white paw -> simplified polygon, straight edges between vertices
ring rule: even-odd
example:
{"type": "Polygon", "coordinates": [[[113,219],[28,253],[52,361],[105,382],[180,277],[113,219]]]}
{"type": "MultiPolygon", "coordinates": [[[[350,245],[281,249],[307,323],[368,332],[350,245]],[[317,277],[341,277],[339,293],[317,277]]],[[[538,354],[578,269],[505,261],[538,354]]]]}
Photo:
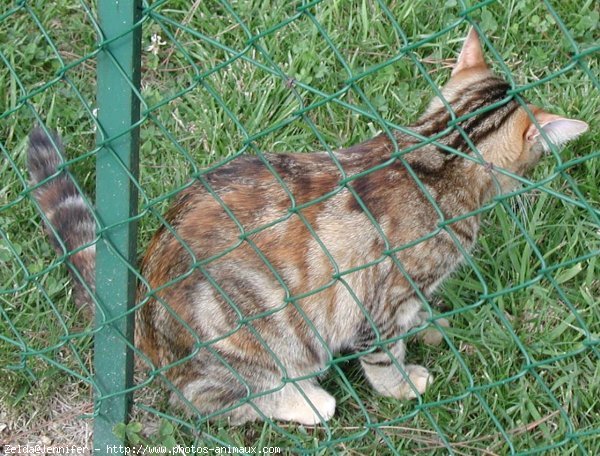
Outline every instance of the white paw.
{"type": "MultiPolygon", "coordinates": [[[[430,327],[418,333],[417,336],[421,341],[428,345],[434,345],[432,346],[440,345],[443,341],[443,334],[438,329],[434,327],[430,327]]],[[[444,328],[450,327],[450,324],[448,320],[444,318],[440,318],[436,320],[438,325],[444,328]]]]}
{"type": "Polygon", "coordinates": [[[313,425],[321,423],[323,421],[327,421],[335,414],[336,401],[334,397],[321,388],[304,388],[304,396],[297,391],[290,395],[287,400],[283,401],[279,409],[274,413],[272,417],[281,420],[294,422],[306,425],[313,425]]]}
{"type": "Polygon", "coordinates": [[[424,393],[429,385],[433,382],[433,377],[426,368],[418,365],[408,365],[404,367],[412,385],[412,386],[407,382],[403,382],[400,388],[398,397],[401,399],[412,399],[417,397],[417,392],[419,395],[424,393]]]}
{"type": "Polygon", "coordinates": [[[336,401],[334,397],[321,388],[317,390],[311,391],[311,395],[307,395],[313,406],[318,412],[321,418],[318,416],[310,405],[306,404],[307,408],[310,409],[310,416],[305,424],[317,424],[321,422],[321,419],[327,421],[334,415],[336,406],[336,401]]]}

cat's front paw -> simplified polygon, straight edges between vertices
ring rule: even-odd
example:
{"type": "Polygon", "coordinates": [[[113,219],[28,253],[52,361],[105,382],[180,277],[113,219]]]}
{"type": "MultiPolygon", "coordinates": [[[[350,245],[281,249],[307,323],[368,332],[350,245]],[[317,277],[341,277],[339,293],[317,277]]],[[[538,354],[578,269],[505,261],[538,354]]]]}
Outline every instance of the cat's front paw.
{"type": "MultiPolygon", "coordinates": [[[[428,345],[436,346],[441,344],[444,340],[443,333],[430,323],[430,327],[426,328],[415,335],[416,338],[428,345]]],[[[429,319],[429,314],[423,310],[418,313],[418,320],[416,326],[418,326],[427,323],[429,319]]],[[[443,328],[450,328],[450,322],[445,318],[437,318],[434,323],[443,328]]]]}
{"type": "Polygon", "coordinates": [[[407,380],[401,383],[396,396],[399,399],[413,399],[417,397],[417,395],[423,394],[426,390],[429,384],[433,383],[433,377],[425,367],[418,365],[406,365],[405,370],[412,385],[412,387],[407,380]]]}
{"type": "MultiPolygon", "coordinates": [[[[444,340],[443,333],[435,327],[429,327],[422,331],[417,334],[417,337],[424,343],[428,345],[436,346],[441,344],[444,340]]],[[[438,318],[436,321],[437,324],[443,328],[450,328],[450,323],[447,319],[443,318],[438,318]]]]}

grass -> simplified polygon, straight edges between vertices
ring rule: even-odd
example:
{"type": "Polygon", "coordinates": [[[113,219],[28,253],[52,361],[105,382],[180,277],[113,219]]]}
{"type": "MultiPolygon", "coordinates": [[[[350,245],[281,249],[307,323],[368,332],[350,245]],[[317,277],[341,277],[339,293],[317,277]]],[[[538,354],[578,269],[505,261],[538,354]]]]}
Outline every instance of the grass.
{"type": "MultiPolygon", "coordinates": [[[[559,159],[549,156],[537,167],[524,195],[498,200],[486,216],[478,247],[471,255],[476,268],[465,267],[443,285],[437,310],[452,320],[441,347],[412,344],[408,356],[429,367],[436,379],[420,405],[377,397],[366,384],[355,361],[337,361],[322,383],[339,401],[336,416],[324,427],[255,424],[233,429],[219,423],[198,425],[182,417],[164,420],[160,432],[147,423],[161,419],[139,407],[147,404],[176,416],[153,389],[138,396],[135,419],[143,425],[129,427],[130,439],[140,435],[146,441],[204,445],[275,446],[324,454],[381,454],[400,453],[509,454],[545,451],[549,454],[600,454],[600,369],[598,339],[600,332],[599,230],[598,225],[600,168],[598,158],[600,103],[598,92],[598,5],[593,2],[550,2],[531,0],[509,0],[474,9],[470,17],[480,22],[503,65],[492,65],[509,73],[517,85],[539,81],[569,66],[574,49],[554,16],[554,10],[581,51],[597,49],[570,70],[528,90],[525,97],[548,110],[588,121],[591,131],[562,152],[559,159]]],[[[405,36],[412,44],[458,22],[461,0],[386,2],[399,30],[378,2],[334,0],[317,4],[285,25],[280,24],[297,14],[296,3],[254,0],[232,4],[243,25],[219,2],[188,2],[173,0],[158,6],[144,23],[142,92],[146,119],[141,128],[141,197],[140,254],[159,223],[153,212],[162,213],[169,203],[165,196],[185,185],[193,171],[245,150],[248,136],[260,151],[309,151],[340,148],[364,140],[382,129],[379,117],[390,125],[407,125],[417,117],[433,93],[410,56],[397,58],[405,36]],[[241,58],[233,61],[227,49],[243,51],[249,42],[245,30],[260,36],[241,58]],[[152,34],[159,34],[165,44],[149,52],[152,34]],[[322,95],[339,94],[324,103],[322,95]]],[[[94,30],[81,2],[31,0],[26,8],[19,2],[4,2],[0,9],[0,279],[0,363],[3,380],[0,385],[0,436],[15,444],[50,434],[51,440],[72,443],[73,435],[49,426],[55,417],[90,412],[91,339],[85,322],[74,310],[67,273],[48,245],[27,190],[25,155],[27,133],[38,117],[64,135],[69,157],[81,157],[94,148],[93,122],[88,113],[94,106],[94,30]],[[62,67],[85,58],[57,79],[62,67]]],[[[413,50],[435,84],[442,85],[468,26],[464,25],[413,50]]],[[[90,195],[95,184],[93,154],[73,164],[72,171],[90,195]]]]}

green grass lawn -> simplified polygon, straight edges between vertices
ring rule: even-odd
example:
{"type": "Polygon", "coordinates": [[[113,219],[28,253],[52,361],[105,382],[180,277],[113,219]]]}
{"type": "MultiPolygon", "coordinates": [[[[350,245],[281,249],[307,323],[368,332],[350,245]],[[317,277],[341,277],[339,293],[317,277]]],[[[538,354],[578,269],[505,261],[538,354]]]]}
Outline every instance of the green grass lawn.
{"type": "MultiPolygon", "coordinates": [[[[531,176],[525,193],[497,200],[489,210],[470,266],[465,266],[442,287],[435,311],[452,320],[443,344],[434,348],[416,343],[409,346],[409,358],[427,366],[437,379],[420,402],[402,402],[376,396],[363,379],[356,361],[337,361],[322,382],[338,401],[336,416],[323,427],[252,424],[238,428],[195,422],[170,409],[157,386],[138,391],[130,439],[142,434],[143,441],[202,445],[269,446],[327,454],[512,454],[545,451],[549,454],[600,454],[600,194],[599,8],[597,2],[510,0],[482,2],[467,15],[480,24],[494,50],[486,53],[493,66],[518,86],[539,82],[523,95],[550,111],[587,121],[591,130],[559,155],[546,157],[531,176]]],[[[386,127],[405,125],[416,119],[434,92],[422,72],[439,86],[449,78],[449,68],[469,27],[460,13],[476,3],[457,0],[370,1],[324,0],[304,9],[301,2],[254,0],[233,2],[169,0],[154,3],[143,24],[142,123],[140,160],[141,210],[139,252],[143,252],[169,201],[165,198],[189,182],[189,175],[236,153],[332,150],[363,141],[386,127]],[[432,37],[406,54],[400,49],[432,37]]],[[[38,119],[63,134],[69,158],[81,157],[70,169],[90,195],[95,187],[94,124],[91,113],[95,106],[95,30],[87,11],[96,2],[68,0],[19,2],[8,0],[0,8],[0,440],[16,444],[45,435],[55,442],[89,441],[76,417],[92,410],[90,381],[92,340],[87,322],[76,312],[66,271],[44,237],[40,219],[28,194],[25,167],[27,134],[38,119]],[[71,425],[59,431],[52,425],[58,414],[69,416],[71,425]]]]}

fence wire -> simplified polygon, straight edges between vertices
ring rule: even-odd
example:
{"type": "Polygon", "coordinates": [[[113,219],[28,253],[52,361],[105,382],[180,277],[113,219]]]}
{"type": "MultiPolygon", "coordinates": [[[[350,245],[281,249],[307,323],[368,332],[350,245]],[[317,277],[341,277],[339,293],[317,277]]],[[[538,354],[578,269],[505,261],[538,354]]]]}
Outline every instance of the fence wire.
{"type": "MultiPolygon", "coordinates": [[[[133,425],[115,425],[117,433],[126,434],[130,442],[207,447],[280,447],[285,452],[325,454],[398,454],[413,453],[468,454],[600,454],[600,285],[598,271],[600,211],[597,128],[600,109],[598,90],[598,6],[590,1],[576,7],[552,1],[466,2],[461,0],[401,2],[371,1],[249,2],[162,0],[144,3],[139,27],[142,32],[141,120],[130,128],[140,127],[140,178],[128,175],[139,191],[139,213],[127,223],[140,223],[138,252],[143,252],[153,231],[167,223],[162,215],[173,197],[199,180],[220,203],[204,176],[244,153],[328,151],[341,176],[336,191],[300,205],[273,168],[269,168],[291,200],[290,215],[248,232],[238,221],[240,243],[252,245],[252,235],[298,215],[318,242],[318,237],[301,210],[353,188],[351,182],[374,169],[349,177],[331,152],[367,139],[382,130],[390,135],[410,124],[448,76],[448,68],[470,23],[480,29],[489,63],[512,84],[511,97],[525,93],[539,104],[589,122],[592,132],[559,154],[555,150],[517,190],[494,199],[478,211],[487,219],[475,253],[464,252],[466,266],[446,282],[433,303],[422,297],[432,325],[444,334],[442,347],[409,344],[408,353],[431,370],[436,380],[424,396],[410,403],[375,396],[361,376],[357,360],[361,353],[332,355],[320,383],[338,400],[335,418],[314,428],[267,420],[238,428],[211,422],[191,407],[184,415],[167,403],[163,390],[183,396],[164,376],[169,367],[155,368],[128,342],[145,364],[134,385],[122,391],[103,395],[92,373],[92,342],[96,331],[72,305],[66,267],[71,251],[57,257],[47,243],[25,168],[26,134],[35,123],[60,130],[66,141],[65,167],[85,194],[93,195],[95,157],[108,137],[96,145],[95,59],[105,46],[94,1],[12,1],[0,8],[0,262],[1,364],[5,380],[1,388],[4,421],[24,413],[44,416],[67,386],[83,399],[95,393],[94,417],[102,401],[134,391],[133,425]],[[439,325],[439,318],[451,319],[451,329],[439,325]]],[[[340,282],[353,294],[345,276],[374,263],[342,271],[321,242],[334,271],[322,287],[295,296],[280,279],[287,306],[340,282]]],[[[390,258],[403,270],[395,254],[406,247],[387,242],[378,262],[390,258]]],[[[275,278],[280,274],[263,253],[253,246],[275,278]]],[[[193,266],[202,272],[212,258],[197,260],[193,266]]],[[[385,237],[376,219],[363,207],[374,227],[385,237]]],[[[217,282],[213,288],[237,309],[217,282]]],[[[252,330],[252,319],[240,316],[242,326],[252,330]]],[[[128,265],[145,288],[150,287],[132,265],[128,265]]],[[[10,424],[5,432],[28,435],[10,424]]],[[[207,350],[217,341],[197,341],[207,350]]],[[[400,158],[405,151],[396,150],[390,158],[400,158]]],[[[442,219],[441,229],[454,222],[442,219]]]]}

